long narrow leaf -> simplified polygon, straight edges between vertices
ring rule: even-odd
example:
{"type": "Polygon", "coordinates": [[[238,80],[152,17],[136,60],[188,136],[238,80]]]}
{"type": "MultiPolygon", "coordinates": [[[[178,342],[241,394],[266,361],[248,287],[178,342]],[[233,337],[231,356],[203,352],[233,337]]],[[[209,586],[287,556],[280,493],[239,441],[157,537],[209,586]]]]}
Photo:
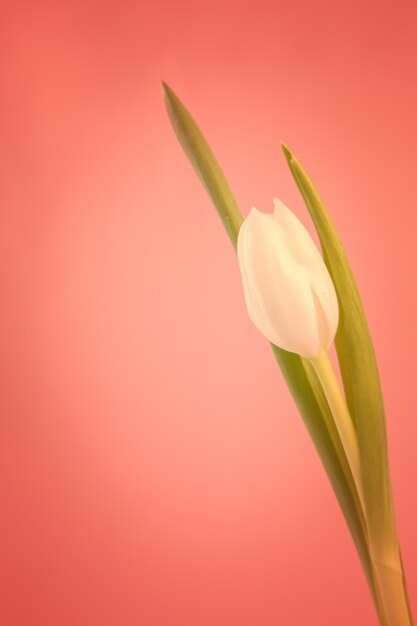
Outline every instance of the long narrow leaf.
{"type": "Polygon", "coordinates": [[[340,321],[336,339],[336,347],[347,400],[356,428],[358,436],[367,519],[375,551],[380,559],[390,562],[397,557],[397,542],[388,461],[384,406],[374,349],[360,297],[350,265],[339,237],[328,213],[319,195],[307,173],[299,161],[284,145],[284,153],[291,171],[305,201],[319,236],[325,260],[337,291],[340,310],[340,321]]]}
{"type": "MultiPolygon", "coordinates": [[[[323,464],[345,517],[359,553],[371,589],[374,594],[372,571],[364,526],[357,495],[344,453],[336,432],[330,434],[327,425],[331,420],[328,414],[325,420],[324,413],[330,411],[320,389],[315,373],[311,370],[308,374],[300,357],[273,346],[275,356],[323,464]]],[[[167,108],[173,127],[182,146],[207,190],[220,216],[235,248],[238,232],[243,218],[226,180],[210,147],[193,119],[178,98],[168,86],[163,83],[167,108]]]]}

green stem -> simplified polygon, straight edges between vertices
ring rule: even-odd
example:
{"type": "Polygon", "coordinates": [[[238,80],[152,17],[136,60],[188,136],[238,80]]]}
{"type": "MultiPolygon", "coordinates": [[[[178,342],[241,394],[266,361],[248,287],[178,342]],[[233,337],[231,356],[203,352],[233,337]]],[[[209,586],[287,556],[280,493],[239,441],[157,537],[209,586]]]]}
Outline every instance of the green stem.
{"type": "Polygon", "coordinates": [[[330,360],[327,351],[322,351],[318,356],[309,359],[314,367],[321,384],[328,403],[346,455],[363,509],[365,510],[361,475],[359,451],[357,436],[346,402],[341,390],[330,360]]]}
{"type": "MultiPolygon", "coordinates": [[[[398,543],[390,549],[387,545],[384,554],[379,554],[368,527],[368,539],[370,556],[372,562],[377,605],[381,623],[387,626],[414,626],[409,605],[405,581],[398,543]]],[[[358,493],[366,521],[366,509],[363,492],[359,449],[356,431],[348,408],[327,352],[323,351],[316,357],[310,359],[320,381],[342,443],[358,493]]]]}
{"type": "Polygon", "coordinates": [[[373,562],[376,576],[375,581],[378,586],[387,621],[388,626],[413,626],[413,620],[408,600],[404,574],[400,560],[389,564],[378,561],[378,558],[371,555],[373,562]]]}

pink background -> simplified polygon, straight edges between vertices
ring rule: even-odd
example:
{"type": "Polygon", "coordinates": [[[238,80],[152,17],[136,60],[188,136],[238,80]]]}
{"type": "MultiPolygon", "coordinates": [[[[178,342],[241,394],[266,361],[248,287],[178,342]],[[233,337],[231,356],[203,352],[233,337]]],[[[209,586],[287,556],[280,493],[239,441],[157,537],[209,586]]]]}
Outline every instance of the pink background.
{"type": "Polygon", "coordinates": [[[229,1],[79,2],[30,2],[5,6],[1,23],[0,265],[2,302],[0,310],[0,621],[3,626],[175,626],[376,625],[375,615],[354,548],[322,468],[267,345],[247,319],[236,260],[218,218],[175,140],[164,110],[159,80],[167,80],[194,113],[219,157],[245,214],[252,204],[269,211],[273,194],[280,196],[308,224],[306,213],[278,146],[282,137],[309,168],[330,208],[346,246],[360,286],[375,341],[387,404],[391,464],[399,528],[412,601],[417,611],[417,454],[415,356],[417,348],[415,283],[416,247],[417,44],[415,2],[317,2],[229,1]]]}

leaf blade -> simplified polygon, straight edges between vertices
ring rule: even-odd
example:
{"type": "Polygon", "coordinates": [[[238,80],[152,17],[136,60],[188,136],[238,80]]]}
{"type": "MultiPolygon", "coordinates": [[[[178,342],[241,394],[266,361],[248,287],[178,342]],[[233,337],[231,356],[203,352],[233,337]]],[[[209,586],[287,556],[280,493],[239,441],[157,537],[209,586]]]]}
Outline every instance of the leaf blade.
{"type": "Polygon", "coordinates": [[[375,549],[380,557],[389,560],[395,557],[398,549],[388,458],[384,403],[374,349],[364,310],[352,271],[341,241],[326,208],[308,174],[299,161],[284,144],[283,150],[295,181],[303,197],[319,236],[325,261],[333,280],[338,295],[340,311],[340,321],[335,341],[347,402],[357,430],[360,453],[368,523],[375,549]]]}
{"type": "MultiPolygon", "coordinates": [[[[323,416],[325,409],[325,400],[318,398],[318,382],[312,386],[316,374],[312,371],[308,377],[300,356],[282,350],[276,346],[272,346],[273,352],[295,401],[321,460],[343,512],[361,559],[367,579],[373,593],[372,570],[363,524],[358,506],[358,499],[352,490],[353,481],[346,472],[347,465],[339,455],[341,447],[335,447],[323,416]]],[[[163,83],[167,108],[173,127],[182,146],[209,194],[222,220],[234,247],[236,248],[237,237],[243,217],[222,171],[211,149],[196,123],[179,99],[167,85],[163,83]]]]}
{"type": "Polygon", "coordinates": [[[212,150],[190,114],[176,95],[166,83],[162,82],[168,114],[178,139],[191,162],[197,174],[207,191],[222,221],[234,248],[236,249],[238,231],[243,220],[242,215],[228,183],[222,171],[212,150]]]}

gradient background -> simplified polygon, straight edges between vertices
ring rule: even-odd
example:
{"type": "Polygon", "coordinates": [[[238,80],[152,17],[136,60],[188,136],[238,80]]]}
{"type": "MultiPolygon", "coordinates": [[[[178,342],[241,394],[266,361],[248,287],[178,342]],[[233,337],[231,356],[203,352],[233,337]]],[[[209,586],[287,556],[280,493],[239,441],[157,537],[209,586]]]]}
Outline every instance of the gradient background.
{"type": "Polygon", "coordinates": [[[416,2],[332,2],[214,1],[79,2],[3,4],[1,33],[0,338],[0,621],[3,626],[177,626],[376,625],[375,615],[354,548],[322,468],[267,345],[247,319],[237,264],[220,222],[175,140],[164,110],[159,80],[167,80],[195,115],[216,152],[245,213],[252,204],[269,211],[273,194],[280,196],[308,224],[306,213],[278,146],[282,137],[307,166],[322,192],[342,236],[359,283],[375,341],[387,405],[391,464],[398,522],[412,601],[417,610],[417,443],[415,361],[417,347],[415,275],[416,267],[417,15],[416,2]]]}

